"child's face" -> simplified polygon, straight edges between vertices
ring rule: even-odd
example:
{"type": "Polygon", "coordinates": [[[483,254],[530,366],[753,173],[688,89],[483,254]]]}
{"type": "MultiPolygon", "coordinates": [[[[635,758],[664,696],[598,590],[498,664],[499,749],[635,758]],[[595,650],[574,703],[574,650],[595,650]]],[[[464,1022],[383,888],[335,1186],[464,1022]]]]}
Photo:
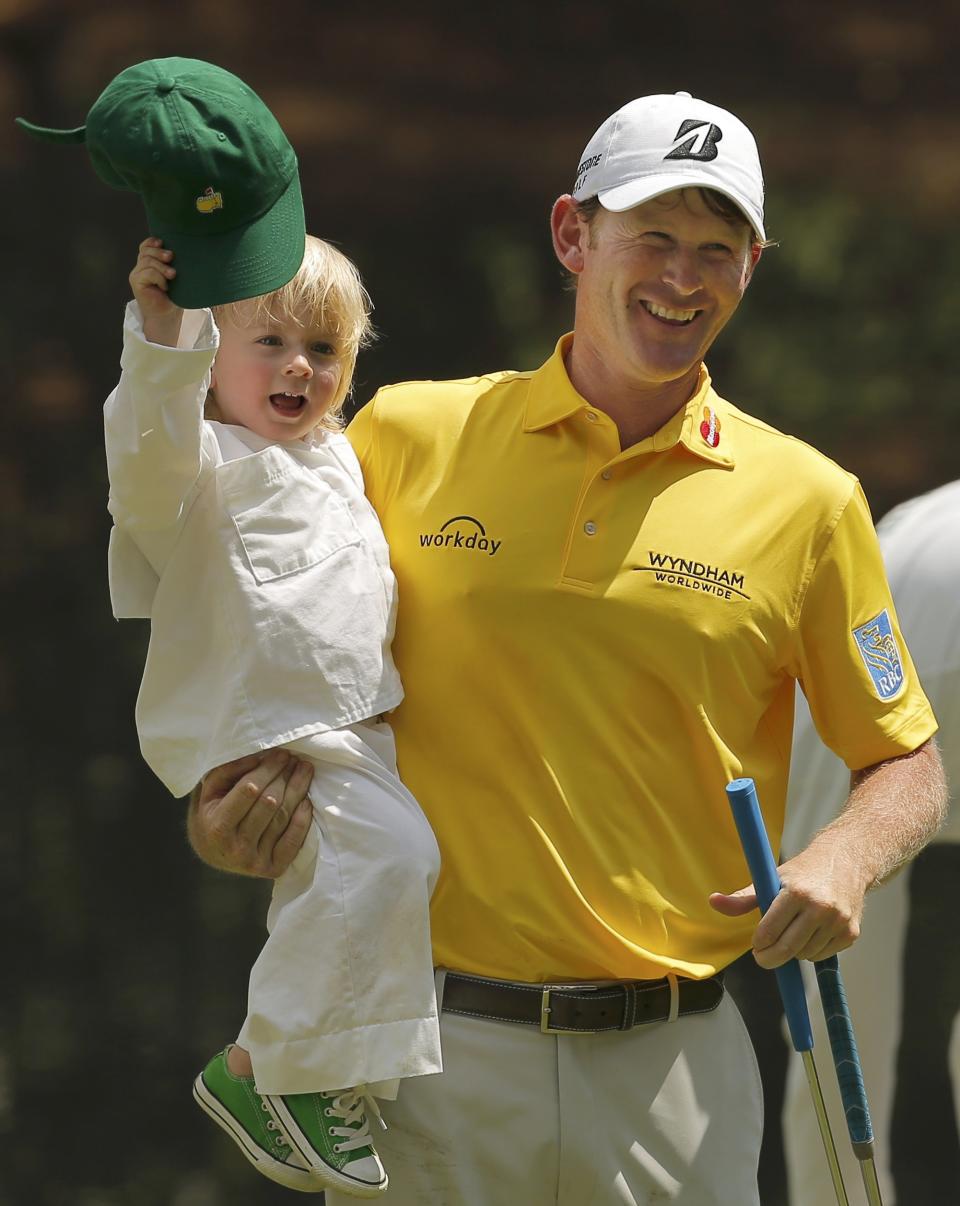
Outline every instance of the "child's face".
{"type": "Polygon", "coordinates": [[[267,439],[283,442],[302,438],[317,425],[337,395],[343,369],[329,335],[312,325],[307,315],[284,315],[278,322],[265,317],[248,323],[253,311],[244,314],[244,303],[237,304],[221,318],[221,342],[213,368],[212,386],[219,413],[224,423],[240,425],[267,439]],[[308,319],[302,326],[299,318],[308,319]]]}

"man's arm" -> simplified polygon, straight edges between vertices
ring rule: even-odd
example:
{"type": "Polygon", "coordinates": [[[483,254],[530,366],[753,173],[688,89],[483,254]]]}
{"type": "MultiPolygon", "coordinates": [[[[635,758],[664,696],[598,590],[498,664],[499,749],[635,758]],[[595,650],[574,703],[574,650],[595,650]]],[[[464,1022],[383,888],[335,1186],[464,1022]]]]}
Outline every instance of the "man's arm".
{"type": "MultiPolygon", "coordinates": [[[[932,738],[911,752],[855,772],[851,793],[837,818],[814,836],[805,849],[778,868],[783,888],[754,933],[753,954],[760,967],[775,968],[794,958],[821,960],[850,946],[859,935],[865,893],[892,876],[933,837],[945,819],[948,800],[945,778],[937,744],[932,738]]],[[[731,894],[712,893],[709,903],[726,916],[742,916],[758,906],[752,885],[731,894]]]]}
{"type": "Polygon", "coordinates": [[[276,878],[286,870],[300,849],[311,823],[312,807],[306,796],[313,774],[311,763],[298,760],[282,748],[260,756],[249,756],[213,769],[191,796],[187,818],[187,833],[191,846],[200,859],[214,868],[247,875],[276,878]]]}

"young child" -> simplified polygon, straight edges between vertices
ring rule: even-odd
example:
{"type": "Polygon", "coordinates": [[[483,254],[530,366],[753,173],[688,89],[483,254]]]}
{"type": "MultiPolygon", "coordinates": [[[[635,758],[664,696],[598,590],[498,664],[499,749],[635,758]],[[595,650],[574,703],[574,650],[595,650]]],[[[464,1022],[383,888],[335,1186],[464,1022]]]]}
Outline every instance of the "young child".
{"type": "Polygon", "coordinates": [[[214,1057],[195,1081],[194,1097],[266,1177],[307,1193],[329,1187],[364,1198],[384,1192],[388,1179],[372,1144],[366,1109],[376,1112],[371,1093],[395,1097],[397,1080],[441,1070],[427,909],[439,867],[439,852],[426,819],[397,776],[392,732],[381,716],[399,703],[403,692],[390,652],[397,599],[385,542],[339,419],[359,349],[369,332],[369,300],[352,263],[330,245],[308,235],[303,265],[291,282],[271,294],[205,311],[181,310],[168,296],[174,253],[154,237],[144,240],[130,278],[134,298],[125,315],[121,381],[104,408],[113,528],[110,551],[111,596],[116,617],[150,615],[151,637],[136,715],[144,757],[175,795],[184,795],[214,765],[282,743],[313,766],[311,831],[291,867],[276,881],[267,921],[269,937],[251,973],[247,1016],[236,1043],[214,1057]]]}

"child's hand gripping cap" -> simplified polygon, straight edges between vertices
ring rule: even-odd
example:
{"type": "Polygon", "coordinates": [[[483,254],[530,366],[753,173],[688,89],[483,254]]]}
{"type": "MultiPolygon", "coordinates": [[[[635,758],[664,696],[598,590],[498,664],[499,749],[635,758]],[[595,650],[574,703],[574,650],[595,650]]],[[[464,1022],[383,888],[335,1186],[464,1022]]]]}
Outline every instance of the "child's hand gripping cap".
{"type": "Polygon", "coordinates": [[[271,292],[287,283],[299,270],[304,253],[305,225],[296,156],[276,118],[252,89],[226,70],[201,60],[169,58],[150,60],[128,68],[113,79],[90,109],[85,126],[60,131],[16,119],[31,134],[50,142],[85,143],[96,172],[109,185],[141,194],[151,233],[177,252],[178,274],[170,290],[171,299],[184,309],[219,305],[271,292]]]}

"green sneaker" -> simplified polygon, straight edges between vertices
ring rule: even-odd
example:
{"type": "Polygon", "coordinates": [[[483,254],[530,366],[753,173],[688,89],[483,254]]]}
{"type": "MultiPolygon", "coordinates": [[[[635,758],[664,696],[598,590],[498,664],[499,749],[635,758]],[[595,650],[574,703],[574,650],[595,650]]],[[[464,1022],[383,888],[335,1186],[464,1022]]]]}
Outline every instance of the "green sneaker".
{"type": "Polygon", "coordinates": [[[368,1102],[379,1121],[379,1112],[371,1098],[365,1098],[357,1089],[306,1094],[266,1095],[265,1100],[277,1122],[300,1156],[310,1167],[314,1175],[328,1187],[356,1197],[367,1198],[378,1196],[388,1188],[388,1178],[371,1140],[364,1102],[368,1102]]]}
{"type": "Polygon", "coordinates": [[[193,1087],[193,1095],[198,1104],[237,1144],[248,1160],[266,1177],[288,1188],[311,1193],[321,1193],[325,1187],[291,1146],[289,1140],[277,1124],[263,1098],[256,1093],[253,1078],[235,1076],[227,1067],[225,1050],[214,1057],[197,1077],[193,1087]]]}

